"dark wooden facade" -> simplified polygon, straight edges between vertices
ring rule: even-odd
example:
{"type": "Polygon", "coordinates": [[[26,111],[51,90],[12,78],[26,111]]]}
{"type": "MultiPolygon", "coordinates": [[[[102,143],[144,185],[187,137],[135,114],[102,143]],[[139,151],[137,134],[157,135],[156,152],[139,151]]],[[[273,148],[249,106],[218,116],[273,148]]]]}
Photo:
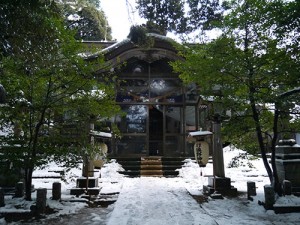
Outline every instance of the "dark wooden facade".
{"type": "Polygon", "coordinates": [[[182,60],[178,55],[172,40],[160,35],[153,34],[149,34],[154,40],[153,46],[147,49],[136,46],[128,39],[110,46],[104,49],[106,62],[112,67],[118,78],[116,85],[117,94],[116,100],[126,115],[122,117],[120,116],[111,120],[117,124],[122,135],[122,139],[113,139],[110,148],[110,155],[119,157],[148,156],[181,157],[193,156],[193,143],[187,143],[187,136],[188,132],[197,130],[205,125],[200,123],[204,112],[200,106],[198,90],[195,85],[184,86],[178,76],[173,72],[169,62],[176,60],[182,60]]]}

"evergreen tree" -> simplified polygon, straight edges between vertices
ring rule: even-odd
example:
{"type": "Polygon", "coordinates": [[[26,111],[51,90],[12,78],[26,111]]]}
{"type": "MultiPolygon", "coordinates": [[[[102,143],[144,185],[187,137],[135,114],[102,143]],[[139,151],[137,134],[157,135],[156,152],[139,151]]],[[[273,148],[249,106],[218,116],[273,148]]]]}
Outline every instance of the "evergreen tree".
{"type": "Polygon", "coordinates": [[[198,30],[200,33],[205,30],[209,30],[214,28],[221,20],[223,12],[226,8],[226,4],[221,5],[218,0],[170,0],[138,0],[137,2],[138,6],[137,6],[140,16],[145,19],[152,24],[154,24],[159,27],[161,31],[168,32],[174,32],[180,35],[189,33],[198,30]]]}
{"type": "Polygon", "coordinates": [[[96,81],[94,73],[103,65],[101,59],[91,62],[84,59],[82,52],[84,52],[81,43],[74,39],[74,33],[66,29],[58,7],[54,1],[32,0],[30,1],[9,1],[0,5],[0,12],[1,18],[0,23],[1,31],[1,61],[2,67],[0,81],[7,93],[5,104],[1,105],[0,117],[1,129],[7,134],[1,137],[1,149],[0,158],[2,162],[7,161],[13,163],[14,168],[23,168],[26,191],[26,199],[31,200],[32,173],[37,166],[41,166],[49,162],[49,158],[54,157],[66,162],[71,160],[81,154],[83,148],[88,146],[88,124],[111,116],[119,110],[115,105],[113,84],[108,76],[99,77],[96,81]],[[78,135],[70,139],[70,131],[65,127],[69,124],[75,125],[78,135]]]}
{"type": "Polygon", "coordinates": [[[76,39],[80,39],[87,41],[93,41],[110,40],[112,39],[111,34],[111,27],[110,27],[103,11],[99,7],[99,1],[93,0],[78,0],[70,1],[64,0],[64,3],[62,5],[62,9],[68,28],[73,29],[71,30],[76,30],[76,39]]]}
{"type": "MultiPolygon", "coordinates": [[[[272,2],[259,0],[241,0],[239,1],[232,1],[230,13],[226,16],[222,25],[223,35],[216,40],[206,44],[195,46],[191,46],[182,49],[182,53],[186,60],[173,64],[175,71],[179,72],[182,79],[186,82],[195,82],[201,87],[201,94],[210,96],[214,94],[215,87],[220,87],[222,94],[215,97],[215,101],[221,101],[224,108],[232,110],[232,118],[224,129],[230,142],[254,153],[260,151],[263,161],[271,182],[279,193],[281,191],[275,164],[275,148],[279,135],[283,137],[293,131],[290,125],[290,114],[297,114],[295,96],[299,92],[300,82],[299,73],[300,63],[291,48],[287,48],[281,43],[285,39],[275,38],[272,20],[269,12],[272,2]],[[271,146],[272,156],[272,166],[268,163],[266,143],[268,139],[271,146]]],[[[281,7],[287,7],[285,3],[281,7]]]]}

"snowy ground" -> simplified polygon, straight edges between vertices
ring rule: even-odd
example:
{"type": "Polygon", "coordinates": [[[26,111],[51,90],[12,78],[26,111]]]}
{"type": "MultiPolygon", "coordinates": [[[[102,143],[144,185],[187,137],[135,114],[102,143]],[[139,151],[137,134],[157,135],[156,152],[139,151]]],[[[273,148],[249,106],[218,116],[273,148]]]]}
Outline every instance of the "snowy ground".
{"type": "MultiPolygon", "coordinates": [[[[261,159],[250,160],[246,159],[236,161],[234,169],[226,167],[232,163],[232,159],[239,154],[243,154],[242,151],[225,148],[224,155],[226,176],[231,178],[233,186],[238,189],[239,195],[235,198],[226,198],[222,200],[215,200],[208,198],[208,201],[197,202],[192,196],[202,196],[202,186],[207,183],[207,176],[212,175],[212,164],[208,164],[206,168],[201,168],[192,160],[187,159],[184,166],[180,171],[180,176],[175,178],[156,178],[152,177],[132,178],[126,178],[116,172],[121,169],[119,164],[113,161],[107,164],[102,168],[99,183],[102,193],[111,193],[120,192],[117,202],[105,208],[88,208],[86,203],[70,202],[65,200],[75,200],[76,198],[69,195],[69,189],[75,186],[76,177],[81,176],[81,172],[78,168],[65,173],[65,180],[62,184],[63,194],[61,202],[50,200],[52,183],[57,179],[34,179],[35,188],[44,187],[48,188],[48,205],[52,208],[59,209],[57,213],[48,216],[44,219],[38,221],[22,222],[22,224],[44,224],[101,225],[163,225],[168,224],[191,225],[230,225],[295,225],[300,223],[300,213],[276,214],[271,210],[265,210],[262,206],[258,205],[258,201],[264,201],[263,186],[269,182],[261,159]],[[246,192],[247,186],[247,181],[255,181],[257,188],[257,194],[252,201],[247,200],[246,192]]],[[[13,199],[7,195],[5,207],[0,208],[0,211],[15,211],[17,205],[24,210],[29,209],[30,204],[19,199],[13,199]]],[[[282,204],[289,202],[300,206],[300,198],[292,196],[288,198],[281,198],[276,201],[282,204]]],[[[20,224],[20,222],[7,223],[4,219],[0,219],[0,224],[20,224]]],[[[34,175],[45,174],[44,170],[36,171],[34,175]]],[[[62,170],[51,165],[51,170],[62,170]]],[[[35,198],[35,192],[32,197],[35,198]]]]}

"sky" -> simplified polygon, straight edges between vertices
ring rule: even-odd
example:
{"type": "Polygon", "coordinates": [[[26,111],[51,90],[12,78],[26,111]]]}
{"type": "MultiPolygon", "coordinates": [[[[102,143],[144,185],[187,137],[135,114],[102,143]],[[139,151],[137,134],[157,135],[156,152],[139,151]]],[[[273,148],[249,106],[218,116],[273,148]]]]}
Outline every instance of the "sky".
{"type": "MultiPolygon", "coordinates": [[[[145,23],[146,20],[141,18],[138,14],[138,12],[136,9],[136,5],[135,0],[100,0],[100,6],[104,12],[107,18],[109,24],[112,29],[112,34],[113,40],[121,41],[127,38],[129,33],[131,25],[139,25],[145,23]],[[125,3],[128,2],[128,4],[125,3]]],[[[214,39],[221,34],[219,31],[214,30],[207,33],[207,39],[214,39]]],[[[179,42],[180,42],[180,38],[176,35],[168,32],[167,36],[179,42]]],[[[196,32],[188,35],[191,40],[197,41],[197,39],[193,39],[194,36],[197,36],[198,31],[194,31],[196,32]]]]}
{"type": "Polygon", "coordinates": [[[112,37],[118,41],[121,41],[127,38],[131,26],[134,25],[142,24],[144,20],[143,20],[139,17],[136,9],[135,8],[135,0],[128,0],[129,5],[126,4],[126,0],[101,0],[101,4],[100,5],[104,12],[108,20],[108,22],[112,29],[112,37]]]}

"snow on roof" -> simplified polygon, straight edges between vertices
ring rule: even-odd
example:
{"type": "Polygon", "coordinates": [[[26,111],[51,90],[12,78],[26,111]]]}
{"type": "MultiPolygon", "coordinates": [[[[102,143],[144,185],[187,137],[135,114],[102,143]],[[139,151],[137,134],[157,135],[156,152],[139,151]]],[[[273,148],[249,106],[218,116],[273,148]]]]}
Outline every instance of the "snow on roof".
{"type": "MultiPolygon", "coordinates": [[[[101,54],[105,54],[114,50],[128,43],[131,43],[131,40],[128,38],[125,39],[110,46],[92,54],[91,55],[83,54],[81,55],[89,58],[93,58],[96,57],[101,54]]],[[[148,33],[145,35],[152,37],[165,41],[170,42],[175,42],[174,40],[168,37],[161,35],[153,33],[148,33]]]]}
{"type": "Polygon", "coordinates": [[[111,138],[112,136],[112,134],[110,133],[98,131],[93,131],[95,130],[91,131],[90,130],[90,134],[96,136],[96,137],[100,137],[111,138]]]}
{"type": "Polygon", "coordinates": [[[190,131],[189,136],[193,136],[191,137],[196,136],[203,136],[212,135],[213,133],[209,131],[201,131],[203,130],[199,131],[191,132],[190,131]]]}

